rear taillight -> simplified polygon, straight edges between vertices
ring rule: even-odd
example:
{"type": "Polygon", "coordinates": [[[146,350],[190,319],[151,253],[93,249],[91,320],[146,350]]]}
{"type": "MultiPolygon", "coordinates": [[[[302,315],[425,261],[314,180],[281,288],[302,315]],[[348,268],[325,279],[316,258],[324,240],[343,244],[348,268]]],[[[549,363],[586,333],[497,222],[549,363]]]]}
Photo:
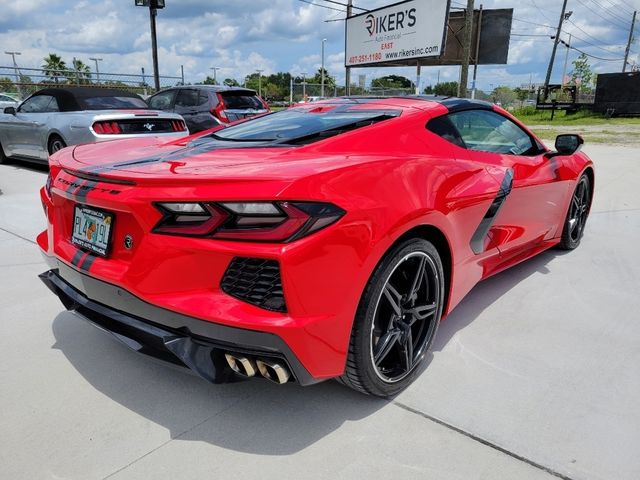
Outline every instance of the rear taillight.
{"type": "Polygon", "coordinates": [[[313,233],[335,222],[344,215],[345,211],[329,203],[303,202],[283,202],[164,203],[157,203],[156,206],[164,216],[152,231],[157,233],[242,241],[289,242],[313,233]]]}
{"type": "Polygon", "coordinates": [[[98,134],[121,134],[122,132],[120,127],[118,123],[114,121],[101,121],[93,123],[93,130],[98,134]]]}
{"type": "Polygon", "coordinates": [[[225,110],[226,106],[223,98],[221,94],[217,93],[218,102],[217,106],[210,111],[211,114],[217,118],[222,122],[227,123],[231,123],[227,116],[224,110],[225,110]]]}
{"type": "Polygon", "coordinates": [[[188,130],[187,129],[185,122],[181,120],[172,120],[171,123],[172,130],[176,132],[184,131],[188,130]]]}

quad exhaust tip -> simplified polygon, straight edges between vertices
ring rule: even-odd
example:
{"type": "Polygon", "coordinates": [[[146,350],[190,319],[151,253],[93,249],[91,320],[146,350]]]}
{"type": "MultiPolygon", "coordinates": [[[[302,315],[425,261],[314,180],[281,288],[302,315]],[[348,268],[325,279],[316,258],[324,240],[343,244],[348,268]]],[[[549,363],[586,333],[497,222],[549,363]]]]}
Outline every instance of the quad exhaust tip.
{"type": "Polygon", "coordinates": [[[290,377],[290,374],[287,368],[279,362],[265,359],[261,359],[256,361],[257,366],[260,373],[263,377],[277,384],[283,384],[287,383],[290,377]]]}
{"type": "Polygon", "coordinates": [[[258,373],[266,379],[278,384],[284,384],[288,382],[291,376],[287,367],[282,363],[276,360],[264,359],[253,360],[253,358],[237,354],[225,353],[226,360],[230,368],[236,373],[245,377],[254,377],[258,373]]]}
{"type": "Polygon", "coordinates": [[[243,376],[250,377],[255,376],[257,372],[256,363],[253,359],[244,356],[234,355],[227,353],[226,352],[225,357],[230,368],[235,372],[243,376]]]}

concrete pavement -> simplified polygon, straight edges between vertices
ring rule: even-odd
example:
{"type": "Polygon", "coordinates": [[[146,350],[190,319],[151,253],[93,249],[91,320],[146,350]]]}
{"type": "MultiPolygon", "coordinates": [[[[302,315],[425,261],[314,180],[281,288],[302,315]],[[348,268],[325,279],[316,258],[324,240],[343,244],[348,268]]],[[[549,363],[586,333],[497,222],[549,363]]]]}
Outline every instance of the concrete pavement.
{"type": "Polygon", "coordinates": [[[478,285],[440,328],[430,363],[414,385],[391,402],[360,396],[330,381],[306,389],[293,385],[279,387],[260,380],[215,386],[131,352],[110,337],[68,313],[36,277],[46,268],[32,240],[44,225],[37,189],[45,182],[46,172],[22,166],[0,166],[0,451],[0,478],[23,479],[254,478],[274,478],[593,479],[635,479],[640,477],[640,346],[640,262],[637,249],[640,239],[640,196],[636,187],[640,172],[637,149],[596,145],[585,148],[596,163],[596,197],[582,245],[572,253],[550,251],[478,285]]]}

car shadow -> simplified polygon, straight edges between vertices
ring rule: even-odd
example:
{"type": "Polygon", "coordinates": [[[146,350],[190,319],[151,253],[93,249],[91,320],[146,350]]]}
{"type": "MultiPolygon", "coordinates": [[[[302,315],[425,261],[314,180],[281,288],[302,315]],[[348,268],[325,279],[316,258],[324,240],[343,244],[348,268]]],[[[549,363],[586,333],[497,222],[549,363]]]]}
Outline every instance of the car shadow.
{"type": "Polygon", "coordinates": [[[266,455],[288,455],[304,449],[338,429],[343,423],[363,419],[389,403],[384,400],[359,394],[331,380],[308,387],[291,384],[279,386],[262,379],[255,379],[226,384],[212,385],[178,367],[173,368],[131,351],[108,334],[100,331],[71,313],[62,312],[53,321],[54,348],[62,352],[72,365],[92,387],[126,408],[169,430],[171,438],[204,442],[236,451],[266,455]]]}
{"type": "Polygon", "coordinates": [[[48,173],[49,169],[49,164],[26,161],[16,160],[10,159],[6,164],[6,166],[12,167],[17,169],[21,169],[41,173],[48,173]]]}
{"type": "MultiPolygon", "coordinates": [[[[171,438],[205,442],[236,451],[266,455],[286,455],[300,451],[333,432],[346,422],[364,419],[390,403],[386,400],[361,395],[331,380],[307,388],[292,384],[278,386],[261,379],[257,379],[228,384],[212,385],[180,368],[173,368],[131,351],[112,337],[98,330],[71,313],[62,312],[53,321],[54,348],[62,352],[73,366],[91,386],[126,408],[169,430],[171,438]]],[[[548,273],[547,263],[564,252],[551,250],[478,284],[441,325],[433,347],[436,352],[442,350],[456,333],[467,326],[495,301],[527,277],[536,273],[548,273]]],[[[431,353],[420,369],[425,370],[434,357],[431,353]]]]}
{"type": "Polygon", "coordinates": [[[481,282],[472,289],[441,324],[432,347],[432,351],[441,351],[453,338],[457,332],[463,329],[475,320],[485,310],[501,297],[528,277],[537,273],[547,274],[551,272],[547,266],[550,261],[569,252],[556,249],[549,249],[525,261],[481,282]]]}

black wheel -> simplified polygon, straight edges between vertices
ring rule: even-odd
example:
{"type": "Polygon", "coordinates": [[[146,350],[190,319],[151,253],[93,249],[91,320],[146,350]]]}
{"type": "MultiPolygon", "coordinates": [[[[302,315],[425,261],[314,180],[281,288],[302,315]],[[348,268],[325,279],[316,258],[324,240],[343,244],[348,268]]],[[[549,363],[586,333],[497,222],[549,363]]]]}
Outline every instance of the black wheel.
{"type": "Polygon", "coordinates": [[[63,148],[67,146],[63,139],[57,135],[53,135],[49,140],[48,145],[48,149],[49,155],[55,153],[63,148]]]}
{"type": "Polygon", "coordinates": [[[358,308],[351,337],[345,373],[339,380],[344,384],[361,392],[382,397],[389,397],[401,391],[413,381],[425,356],[435,337],[443,309],[444,287],[444,274],[439,254],[433,245],[426,240],[413,238],[393,248],[376,269],[369,281],[358,308]]]}
{"type": "Polygon", "coordinates": [[[575,249],[580,243],[584,230],[590,209],[591,199],[590,181],[587,175],[583,174],[579,180],[574,191],[565,222],[561,239],[558,247],[562,249],[569,250],[575,249]]]}

